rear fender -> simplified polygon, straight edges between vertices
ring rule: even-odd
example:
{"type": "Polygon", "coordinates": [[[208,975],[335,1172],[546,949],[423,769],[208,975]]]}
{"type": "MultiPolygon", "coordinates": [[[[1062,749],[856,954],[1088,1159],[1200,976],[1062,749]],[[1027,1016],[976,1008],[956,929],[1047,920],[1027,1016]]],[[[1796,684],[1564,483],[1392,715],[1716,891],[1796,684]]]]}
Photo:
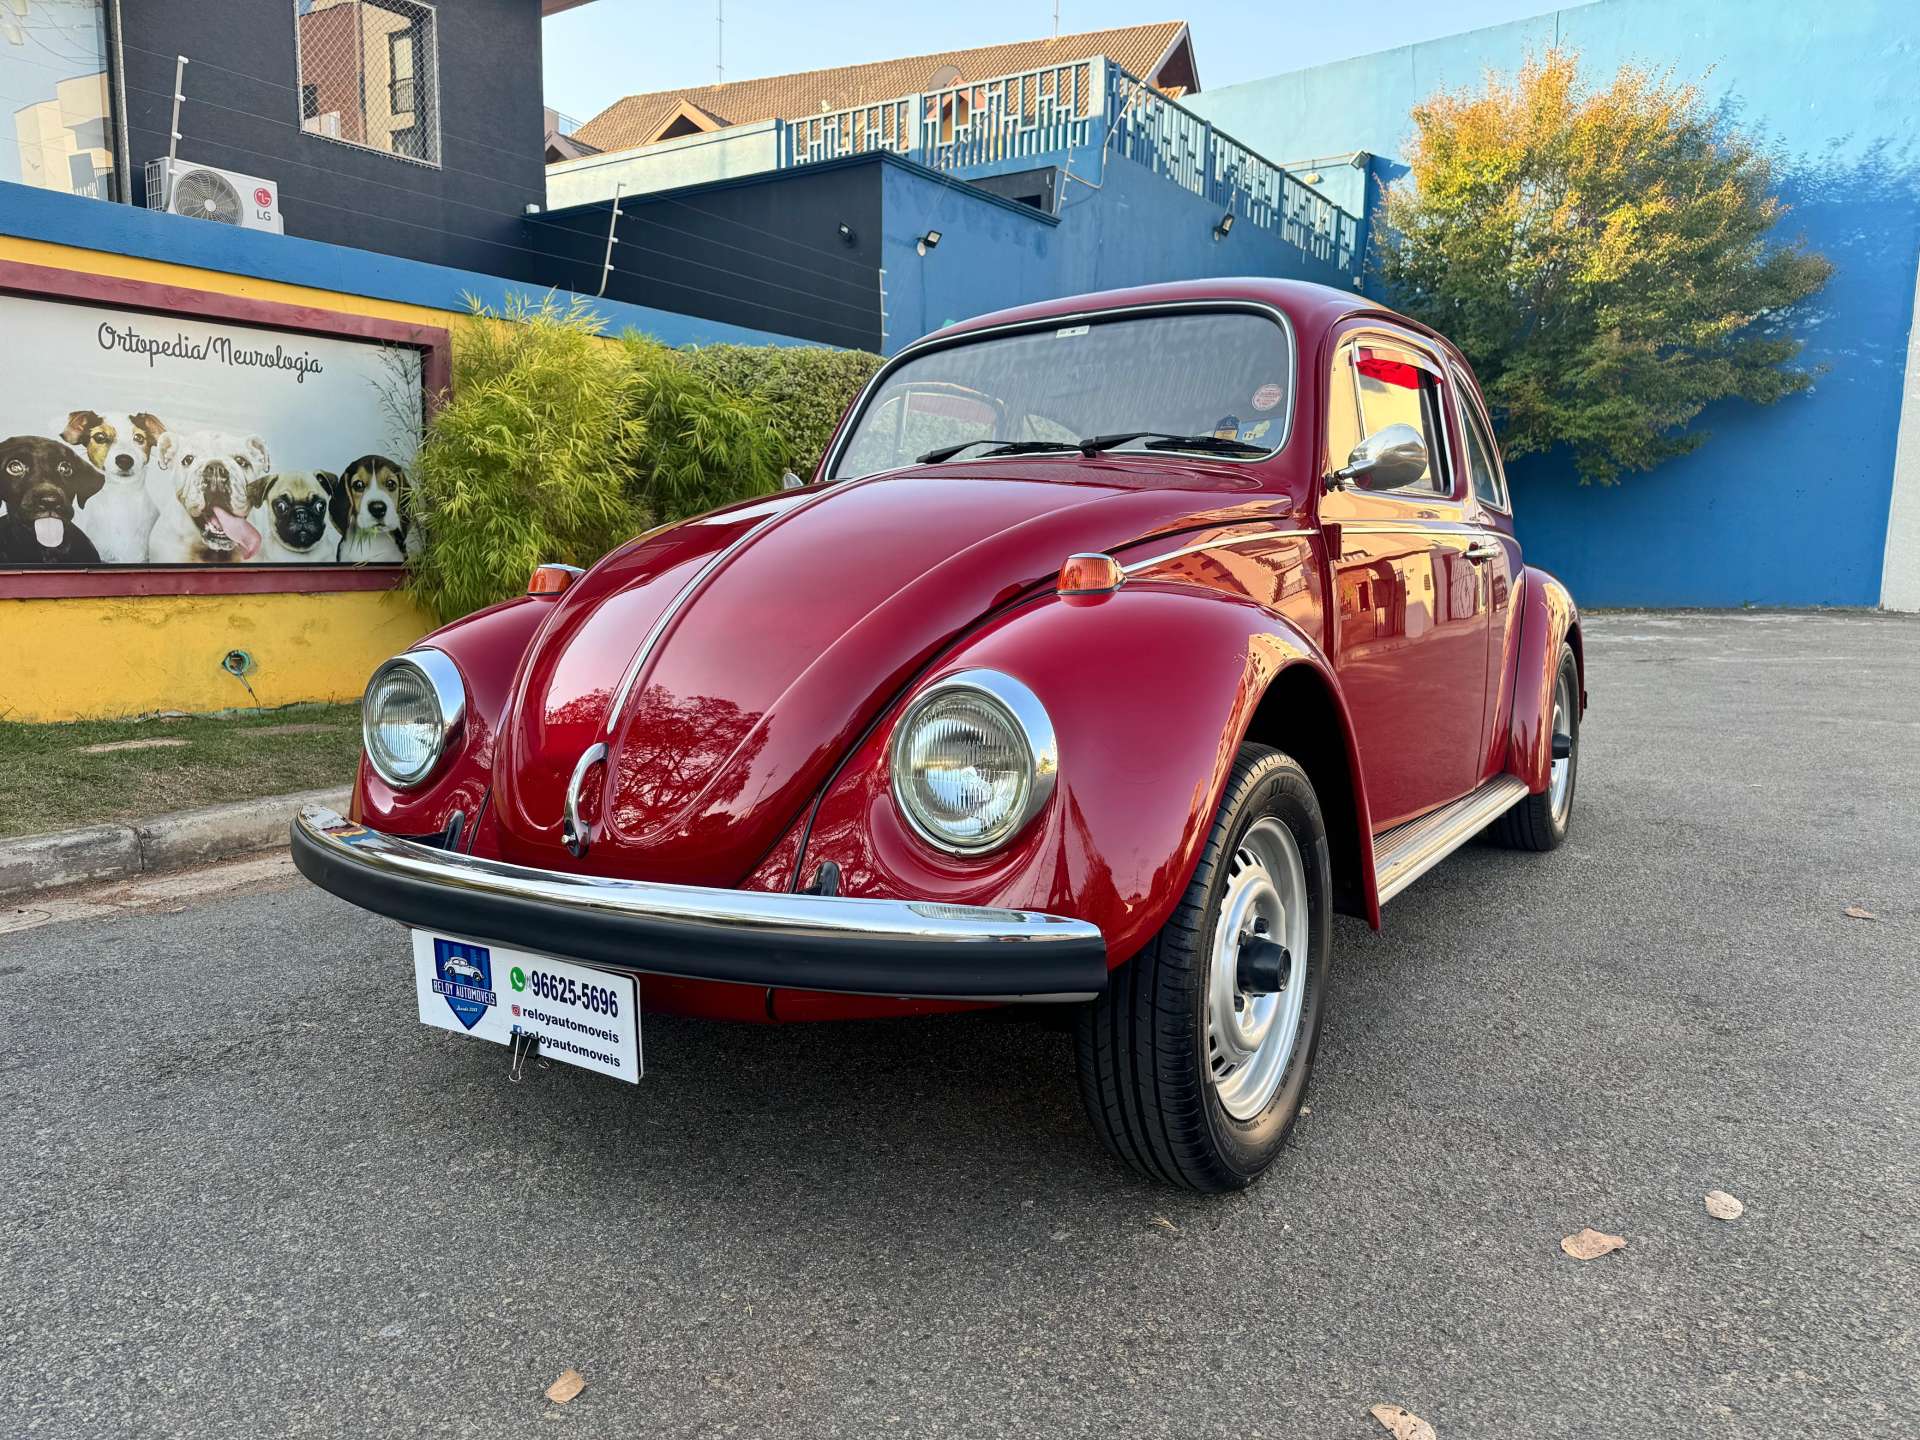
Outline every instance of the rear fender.
{"type": "Polygon", "coordinates": [[[1579,673],[1579,706],[1583,715],[1586,707],[1584,664],[1577,608],[1566,586],[1545,571],[1528,565],[1522,572],[1520,638],[1515,661],[1514,697],[1508,735],[1506,771],[1524,780],[1533,794],[1547,791],[1551,774],[1551,704],[1557,664],[1563,642],[1572,641],[1579,673]]]}
{"type": "Polygon", "coordinates": [[[1169,918],[1191,880],[1239,745],[1259,716],[1264,739],[1277,716],[1262,704],[1272,693],[1282,709],[1295,686],[1311,685],[1336,716],[1360,811],[1352,828],[1366,852],[1355,858],[1367,912],[1377,919],[1367,821],[1350,723],[1320,652],[1310,640],[1249,600],[1178,584],[1134,582],[1110,596],[1036,599],[989,622],[937,662],[875,725],[827,788],[806,830],[784,842],[750,883],[813,883],[828,860],[840,868],[841,893],[1029,908],[1086,919],[1100,926],[1114,965],[1140,950],[1169,918]],[[937,850],[909,830],[891,795],[886,757],[903,703],[925,683],[976,666],[1001,670],[1031,686],[1049,712],[1059,742],[1060,766],[1055,792],[1037,819],[1008,847],[984,857],[954,857],[937,850]]]}

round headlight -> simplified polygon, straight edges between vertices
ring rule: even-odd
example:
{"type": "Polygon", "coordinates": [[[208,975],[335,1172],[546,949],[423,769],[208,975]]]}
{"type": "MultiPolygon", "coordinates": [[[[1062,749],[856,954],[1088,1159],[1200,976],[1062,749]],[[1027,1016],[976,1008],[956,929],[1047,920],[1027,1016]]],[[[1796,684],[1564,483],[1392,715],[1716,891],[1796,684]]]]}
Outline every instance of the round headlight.
{"type": "Polygon", "coordinates": [[[911,703],[895,731],[891,753],[891,779],[896,802],[916,832],[934,846],[956,853],[980,853],[1006,842],[1033,818],[1051,794],[1058,768],[1058,750],[1050,720],[1034,693],[1014,678],[989,669],[956,673],[934,683],[911,703]]]}
{"type": "Polygon", "coordinates": [[[459,672],[449,657],[437,650],[418,649],[388,660],[374,673],[363,698],[363,739],[370,762],[387,783],[402,790],[426,781],[456,737],[464,715],[465,695],[459,672]]]}

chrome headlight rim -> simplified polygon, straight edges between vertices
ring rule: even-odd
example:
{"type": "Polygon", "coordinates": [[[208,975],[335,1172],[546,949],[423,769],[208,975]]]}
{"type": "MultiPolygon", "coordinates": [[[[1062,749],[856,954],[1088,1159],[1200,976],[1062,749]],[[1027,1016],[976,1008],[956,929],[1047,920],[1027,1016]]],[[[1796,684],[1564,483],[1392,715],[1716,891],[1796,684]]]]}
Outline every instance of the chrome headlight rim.
{"type": "Polygon", "coordinates": [[[362,697],[362,747],[378,776],[392,788],[403,791],[417,789],[431,780],[461,735],[466,709],[465,685],[453,660],[442,651],[429,647],[420,647],[390,658],[379,666],[370,678],[362,697]],[[437,735],[424,763],[415,771],[403,775],[390,769],[382,757],[382,748],[374,744],[374,696],[382,682],[399,670],[409,670],[423,679],[438,711],[437,735]]]}
{"type": "Polygon", "coordinates": [[[909,701],[896,725],[889,746],[890,785],[896,808],[920,840],[945,854],[967,857],[983,855],[1004,847],[1024,831],[1052,797],[1059,769],[1059,745],[1049,714],[1031,688],[1004,672],[983,667],[954,672],[930,683],[909,701]],[[957,692],[983,699],[1007,721],[1012,734],[1024,744],[1028,760],[1027,783],[1020,803],[1008,822],[992,833],[976,840],[961,840],[944,833],[924,819],[912,801],[910,749],[916,728],[934,705],[957,692]]]}

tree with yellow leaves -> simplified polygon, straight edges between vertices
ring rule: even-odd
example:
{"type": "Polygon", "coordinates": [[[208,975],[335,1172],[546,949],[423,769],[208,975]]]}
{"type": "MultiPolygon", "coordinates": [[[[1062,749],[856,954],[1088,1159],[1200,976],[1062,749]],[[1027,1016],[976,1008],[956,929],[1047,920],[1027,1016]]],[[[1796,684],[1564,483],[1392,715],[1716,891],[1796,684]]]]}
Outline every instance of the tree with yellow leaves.
{"type": "Polygon", "coordinates": [[[1490,74],[1478,89],[1438,94],[1414,108],[1409,175],[1388,188],[1376,237],[1376,264],[1398,307],[1451,338],[1469,358],[1495,411],[1508,457],[1568,446],[1583,482],[1607,483],[1698,447],[1709,435],[1690,425],[1707,404],[1730,397],[1768,405],[1811,384],[1811,373],[1793,363],[1802,347],[1786,328],[1787,313],[1825,285],[1832,266],[1800,243],[1771,238],[1787,208],[1775,193],[1771,158],[1705,103],[1697,87],[1627,66],[1598,90],[1582,83],[1576,54],[1553,50],[1527,62],[1511,80],[1490,74]]]}

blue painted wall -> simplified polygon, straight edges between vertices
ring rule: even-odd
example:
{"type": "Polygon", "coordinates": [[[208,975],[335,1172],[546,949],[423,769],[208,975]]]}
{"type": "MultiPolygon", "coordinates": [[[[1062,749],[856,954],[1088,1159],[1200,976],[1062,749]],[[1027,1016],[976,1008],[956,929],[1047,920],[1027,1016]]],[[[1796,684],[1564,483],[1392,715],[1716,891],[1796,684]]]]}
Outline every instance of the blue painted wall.
{"type": "MultiPolygon", "coordinates": [[[[355,295],[455,311],[466,311],[468,295],[497,311],[515,294],[541,293],[537,285],[306,239],[262,233],[0,181],[0,234],[196,267],[355,295]]],[[[591,302],[612,333],[635,328],[673,346],[722,343],[804,344],[790,337],[608,299],[591,302]]]]}
{"type": "MultiPolygon", "coordinates": [[[[888,157],[883,172],[883,264],[886,270],[888,353],[945,324],[1012,305],[1081,293],[1180,279],[1249,275],[1281,276],[1350,287],[1353,276],[1241,218],[1224,239],[1213,234],[1221,210],[1176,184],[1131,161],[1109,156],[1102,177],[1097,156],[1075,153],[1074,172],[1100,187],[1066,181],[1057,218],[949,182],[920,166],[888,157]],[[940,246],[921,257],[915,242],[930,229],[943,233],[940,246]]],[[[981,168],[980,174],[1066,163],[1063,153],[981,168]]]]}
{"type": "Polygon", "coordinates": [[[1920,8],[1910,0],[1858,0],[1812,6],[1796,0],[1604,0],[1527,20],[1197,95],[1185,103],[1267,155],[1298,158],[1367,149],[1389,161],[1404,149],[1411,106],[1436,90],[1477,84],[1484,69],[1512,70],[1529,53],[1556,43],[1577,48],[1596,74],[1630,61],[1692,79],[1779,154],[1786,235],[1802,235],[1837,266],[1832,281],[1799,323],[1807,361],[1824,369],[1811,392],[1765,408],[1731,404],[1710,408],[1696,423],[1714,433],[1700,451],[1610,488],[1579,487],[1551,456],[1515,465],[1516,519],[1529,557],[1559,572],[1590,605],[1877,605],[1920,238],[1920,8]]]}

